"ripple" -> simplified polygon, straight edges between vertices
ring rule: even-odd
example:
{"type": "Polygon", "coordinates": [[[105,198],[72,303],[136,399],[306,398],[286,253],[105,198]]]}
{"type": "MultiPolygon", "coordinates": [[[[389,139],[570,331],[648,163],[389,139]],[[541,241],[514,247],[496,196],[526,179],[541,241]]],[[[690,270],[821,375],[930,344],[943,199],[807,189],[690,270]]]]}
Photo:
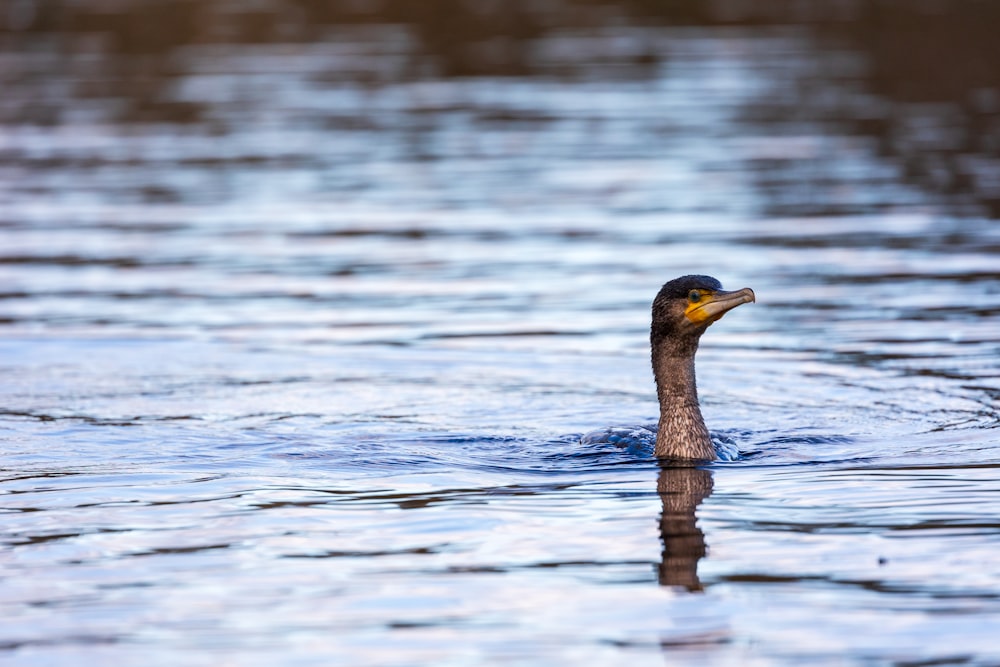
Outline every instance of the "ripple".
{"type": "Polygon", "coordinates": [[[0,51],[0,286],[0,491],[3,495],[0,650],[18,661],[60,664],[178,663],[501,664],[740,664],[997,662],[998,578],[998,353],[995,80],[978,64],[995,61],[995,10],[982,3],[958,3],[934,12],[883,5],[877,32],[858,3],[799,3],[799,25],[761,0],[748,23],[714,6],[642,8],[642,19],[602,3],[430,3],[297,3],[263,0],[248,13],[231,3],[143,3],[97,8],[54,0],[40,13],[23,1],[8,11],[0,51]],[[649,424],[658,413],[648,355],[649,299],[670,276],[701,272],[756,289],[759,305],[712,327],[699,350],[699,395],[714,440],[739,447],[739,459],[685,468],[658,465],[648,436],[580,440],[613,424],[649,424]],[[929,34],[934,58],[919,57],[929,34]]]}

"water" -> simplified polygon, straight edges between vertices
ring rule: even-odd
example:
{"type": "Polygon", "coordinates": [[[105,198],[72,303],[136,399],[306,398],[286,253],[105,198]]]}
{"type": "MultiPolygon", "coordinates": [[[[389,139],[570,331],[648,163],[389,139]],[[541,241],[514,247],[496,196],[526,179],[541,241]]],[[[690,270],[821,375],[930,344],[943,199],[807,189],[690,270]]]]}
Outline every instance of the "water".
{"type": "MultiPolygon", "coordinates": [[[[271,665],[672,664],[999,664],[1000,422],[1000,238],[989,188],[943,189],[922,177],[905,146],[932,143],[948,114],[881,94],[866,78],[878,62],[856,43],[798,27],[664,26],[629,20],[543,29],[507,42],[481,34],[447,51],[418,15],[314,26],[282,19],[267,38],[226,39],[221,28],[257,30],[212,4],[200,38],[157,42],[122,13],[76,16],[80,29],[57,29],[22,2],[4,34],[0,144],[0,438],[2,510],[0,649],[13,664],[271,665]],[[742,459],[693,469],[662,469],[642,455],[578,442],[587,430],[656,420],[647,344],[649,302],[663,281],[690,272],[714,274],[730,289],[751,286],[759,301],[731,313],[704,336],[698,363],[703,409],[712,432],[739,443],[742,459]],[[894,150],[857,128],[886,115],[936,118],[912,135],[895,127],[894,150]]],[[[965,142],[951,157],[988,177],[992,158],[965,142]]],[[[182,23],[195,6],[178,3],[170,19],[182,23]]]]}

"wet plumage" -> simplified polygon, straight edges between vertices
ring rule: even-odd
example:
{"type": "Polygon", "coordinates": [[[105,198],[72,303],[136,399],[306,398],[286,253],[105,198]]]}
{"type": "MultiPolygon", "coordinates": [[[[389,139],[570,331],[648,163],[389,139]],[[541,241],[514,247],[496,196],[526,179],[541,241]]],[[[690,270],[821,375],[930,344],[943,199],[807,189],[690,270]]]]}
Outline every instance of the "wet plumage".
{"type": "MultiPolygon", "coordinates": [[[[747,288],[731,292],[724,291],[718,280],[708,276],[688,275],[670,281],[663,285],[653,302],[650,335],[652,367],[656,384],[660,413],[655,433],[654,455],[659,458],[681,461],[703,461],[734,458],[738,452],[728,443],[715,445],[704,422],[699,405],[694,360],[702,334],[728,311],[738,306],[756,300],[753,291],[747,288]]],[[[584,436],[583,443],[608,442],[631,449],[646,441],[653,430],[645,427],[607,429],[584,436]]]]}

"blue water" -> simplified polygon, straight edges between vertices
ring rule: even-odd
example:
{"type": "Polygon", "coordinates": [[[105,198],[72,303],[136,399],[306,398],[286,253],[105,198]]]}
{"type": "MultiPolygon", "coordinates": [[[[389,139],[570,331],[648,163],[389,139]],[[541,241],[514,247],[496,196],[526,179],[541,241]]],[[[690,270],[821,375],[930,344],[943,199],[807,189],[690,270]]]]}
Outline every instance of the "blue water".
{"type": "Polygon", "coordinates": [[[342,27],[318,41],[242,45],[187,44],[168,51],[166,73],[78,36],[7,38],[0,151],[0,656],[24,665],[126,665],[981,664],[1000,664],[1000,353],[1000,226],[906,179],[902,164],[869,140],[809,114],[784,115],[802,88],[815,83],[867,114],[884,103],[858,87],[865,59],[845,46],[821,48],[803,31],[690,28],[555,30],[533,42],[541,75],[452,77],[407,74],[413,37],[403,25],[342,27]],[[752,286],[758,302],[733,311],[705,334],[697,362],[703,411],[714,436],[738,444],[740,460],[687,469],[660,469],[647,452],[579,442],[592,429],[655,422],[657,411],[648,354],[649,302],[664,281],[689,272],[715,275],[730,289],[752,286]],[[631,46],[640,42],[664,59],[633,70],[631,46]],[[169,117],[185,104],[197,110],[192,121],[169,117]]]}

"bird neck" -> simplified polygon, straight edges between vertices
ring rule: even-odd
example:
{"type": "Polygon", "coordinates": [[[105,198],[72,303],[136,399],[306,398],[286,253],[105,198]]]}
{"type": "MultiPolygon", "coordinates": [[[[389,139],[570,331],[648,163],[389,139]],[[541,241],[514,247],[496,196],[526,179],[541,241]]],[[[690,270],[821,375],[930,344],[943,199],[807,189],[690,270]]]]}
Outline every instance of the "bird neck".
{"type": "Polygon", "coordinates": [[[686,460],[714,460],[716,454],[700,410],[697,393],[694,358],[695,349],[683,352],[654,346],[652,360],[660,412],[654,455],[659,458],[686,460]]]}

